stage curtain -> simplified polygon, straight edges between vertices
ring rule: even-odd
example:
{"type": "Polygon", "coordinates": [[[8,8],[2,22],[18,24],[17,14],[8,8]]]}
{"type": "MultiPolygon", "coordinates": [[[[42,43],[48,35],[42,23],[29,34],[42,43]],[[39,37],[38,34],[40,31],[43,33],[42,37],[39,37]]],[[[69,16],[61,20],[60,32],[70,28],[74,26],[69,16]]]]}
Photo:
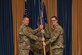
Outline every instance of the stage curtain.
{"type": "Polygon", "coordinates": [[[24,13],[24,6],[25,8],[24,3],[25,3],[24,0],[12,0],[12,10],[13,22],[13,34],[14,46],[14,55],[18,55],[18,44],[19,34],[18,34],[20,26],[21,25],[24,13]]]}
{"type": "Polygon", "coordinates": [[[14,48],[13,44],[14,46],[13,39],[13,23],[12,10],[12,0],[0,0],[0,55],[14,55],[14,49],[13,46],[14,48]]]}
{"type": "Polygon", "coordinates": [[[60,19],[58,19],[61,26],[63,27],[64,31],[64,48],[65,46],[64,51],[64,55],[72,55],[72,0],[57,0],[58,6],[57,5],[58,9],[58,18],[60,19]]]}
{"type": "Polygon", "coordinates": [[[72,55],[82,55],[82,0],[72,0],[72,34],[73,32],[72,37],[72,55]]]}

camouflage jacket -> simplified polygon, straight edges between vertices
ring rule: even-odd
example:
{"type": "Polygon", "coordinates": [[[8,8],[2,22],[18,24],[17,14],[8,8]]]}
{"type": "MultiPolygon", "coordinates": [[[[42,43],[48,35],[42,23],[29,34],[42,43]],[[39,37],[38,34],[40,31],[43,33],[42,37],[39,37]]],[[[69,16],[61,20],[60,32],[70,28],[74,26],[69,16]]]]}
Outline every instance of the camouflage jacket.
{"type": "Polygon", "coordinates": [[[50,38],[46,43],[47,44],[51,44],[51,49],[60,48],[64,48],[64,35],[63,37],[64,32],[61,26],[59,25],[57,25],[53,28],[55,29],[51,29],[50,34],[44,34],[51,37],[50,38]]]}
{"type": "MultiPolygon", "coordinates": [[[[34,49],[42,49],[43,48],[42,43],[42,41],[36,41],[34,44],[34,49]]],[[[35,35],[38,36],[39,40],[43,39],[41,38],[43,37],[41,32],[39,32],[35,35]]]]}
{"type": "Polygon", "coordinates": [[[31,41],[37,41],[38,39],[38,38],[35,34],[41,30],[39,28],[35,30],[33,30],[29,27],[27,27],[23,25],[21,25],[19,32],[19,47],[21,47],[23,49],[30,49],[31,47],[31,41]]]}

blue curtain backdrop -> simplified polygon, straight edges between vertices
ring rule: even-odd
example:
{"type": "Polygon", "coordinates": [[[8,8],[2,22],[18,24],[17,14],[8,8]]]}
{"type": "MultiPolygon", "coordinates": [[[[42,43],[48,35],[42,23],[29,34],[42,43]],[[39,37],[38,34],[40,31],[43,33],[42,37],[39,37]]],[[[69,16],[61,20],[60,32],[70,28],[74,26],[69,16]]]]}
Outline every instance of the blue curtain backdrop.
{"type": "Polygon", "coordinates": [[[65,43],[64,55],[72,55],[72,0],[57,0],[58,4],[58,13],[59,23],[63,26],[64,32],[64,36],[65,41],[64,45],[65,43]]]}
{"type": "Polygon", "coordinates": [[[34,29],[37,27],[37,20],[39,13],[39,5],[41,0],[27,0],[26,9],[26,14],[24,14],[30,17],[30,27],[34,29]]]}
{"type": "MultiPolygon", "coordinates": [[[[37,28],[37,27],[39,23],[40,17],[39,19],[42,7],[42,0],[27,0],[27,2],[25,4],[25,14],[23,15],[31,17],[30,18],[30,27],[34,29],[37,28]]],[[[45,26],[45,21],[47,24],[47,18],[45,6],[44,5],[43,13],[43,17],[42,21],[45,26]]]]}
{"type": "Polygon", "coordinates": [[[0,0],[0,55],[14,55],[13,48],[14,50],[13,45],[13,26],[12,13],[12,8],[11,10],[12,6],[12,1],[10,0],[0,0]]]}

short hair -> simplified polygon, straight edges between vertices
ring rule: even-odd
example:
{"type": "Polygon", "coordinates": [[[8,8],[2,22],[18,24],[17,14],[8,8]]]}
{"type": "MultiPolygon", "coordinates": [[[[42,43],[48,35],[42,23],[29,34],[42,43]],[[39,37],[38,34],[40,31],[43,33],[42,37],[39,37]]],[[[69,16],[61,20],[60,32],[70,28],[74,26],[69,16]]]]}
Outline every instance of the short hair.
{"type": "Polygon", "coordinates": [[[58,20],[58,17],[56,16],[52,16],[51,19],[54,18],[57,20],[58,20]]]}
{"type": "Polygon", "coordinates": [[[23,18],[29,18],[29,16],[25,16],[27,15],[23,16],[23,18]]]}

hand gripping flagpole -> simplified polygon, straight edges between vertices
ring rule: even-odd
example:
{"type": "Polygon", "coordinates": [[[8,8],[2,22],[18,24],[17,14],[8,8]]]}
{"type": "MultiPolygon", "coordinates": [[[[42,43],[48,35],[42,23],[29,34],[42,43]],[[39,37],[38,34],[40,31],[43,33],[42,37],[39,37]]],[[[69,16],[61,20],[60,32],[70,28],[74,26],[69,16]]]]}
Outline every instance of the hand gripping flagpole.
{"type": "Polygon", "coordinates": [[[42,43],[43,45],[44,55],[46,55],[46,48],[45,45],[46,47],[45,39],[42,33],[42,43]]]}

